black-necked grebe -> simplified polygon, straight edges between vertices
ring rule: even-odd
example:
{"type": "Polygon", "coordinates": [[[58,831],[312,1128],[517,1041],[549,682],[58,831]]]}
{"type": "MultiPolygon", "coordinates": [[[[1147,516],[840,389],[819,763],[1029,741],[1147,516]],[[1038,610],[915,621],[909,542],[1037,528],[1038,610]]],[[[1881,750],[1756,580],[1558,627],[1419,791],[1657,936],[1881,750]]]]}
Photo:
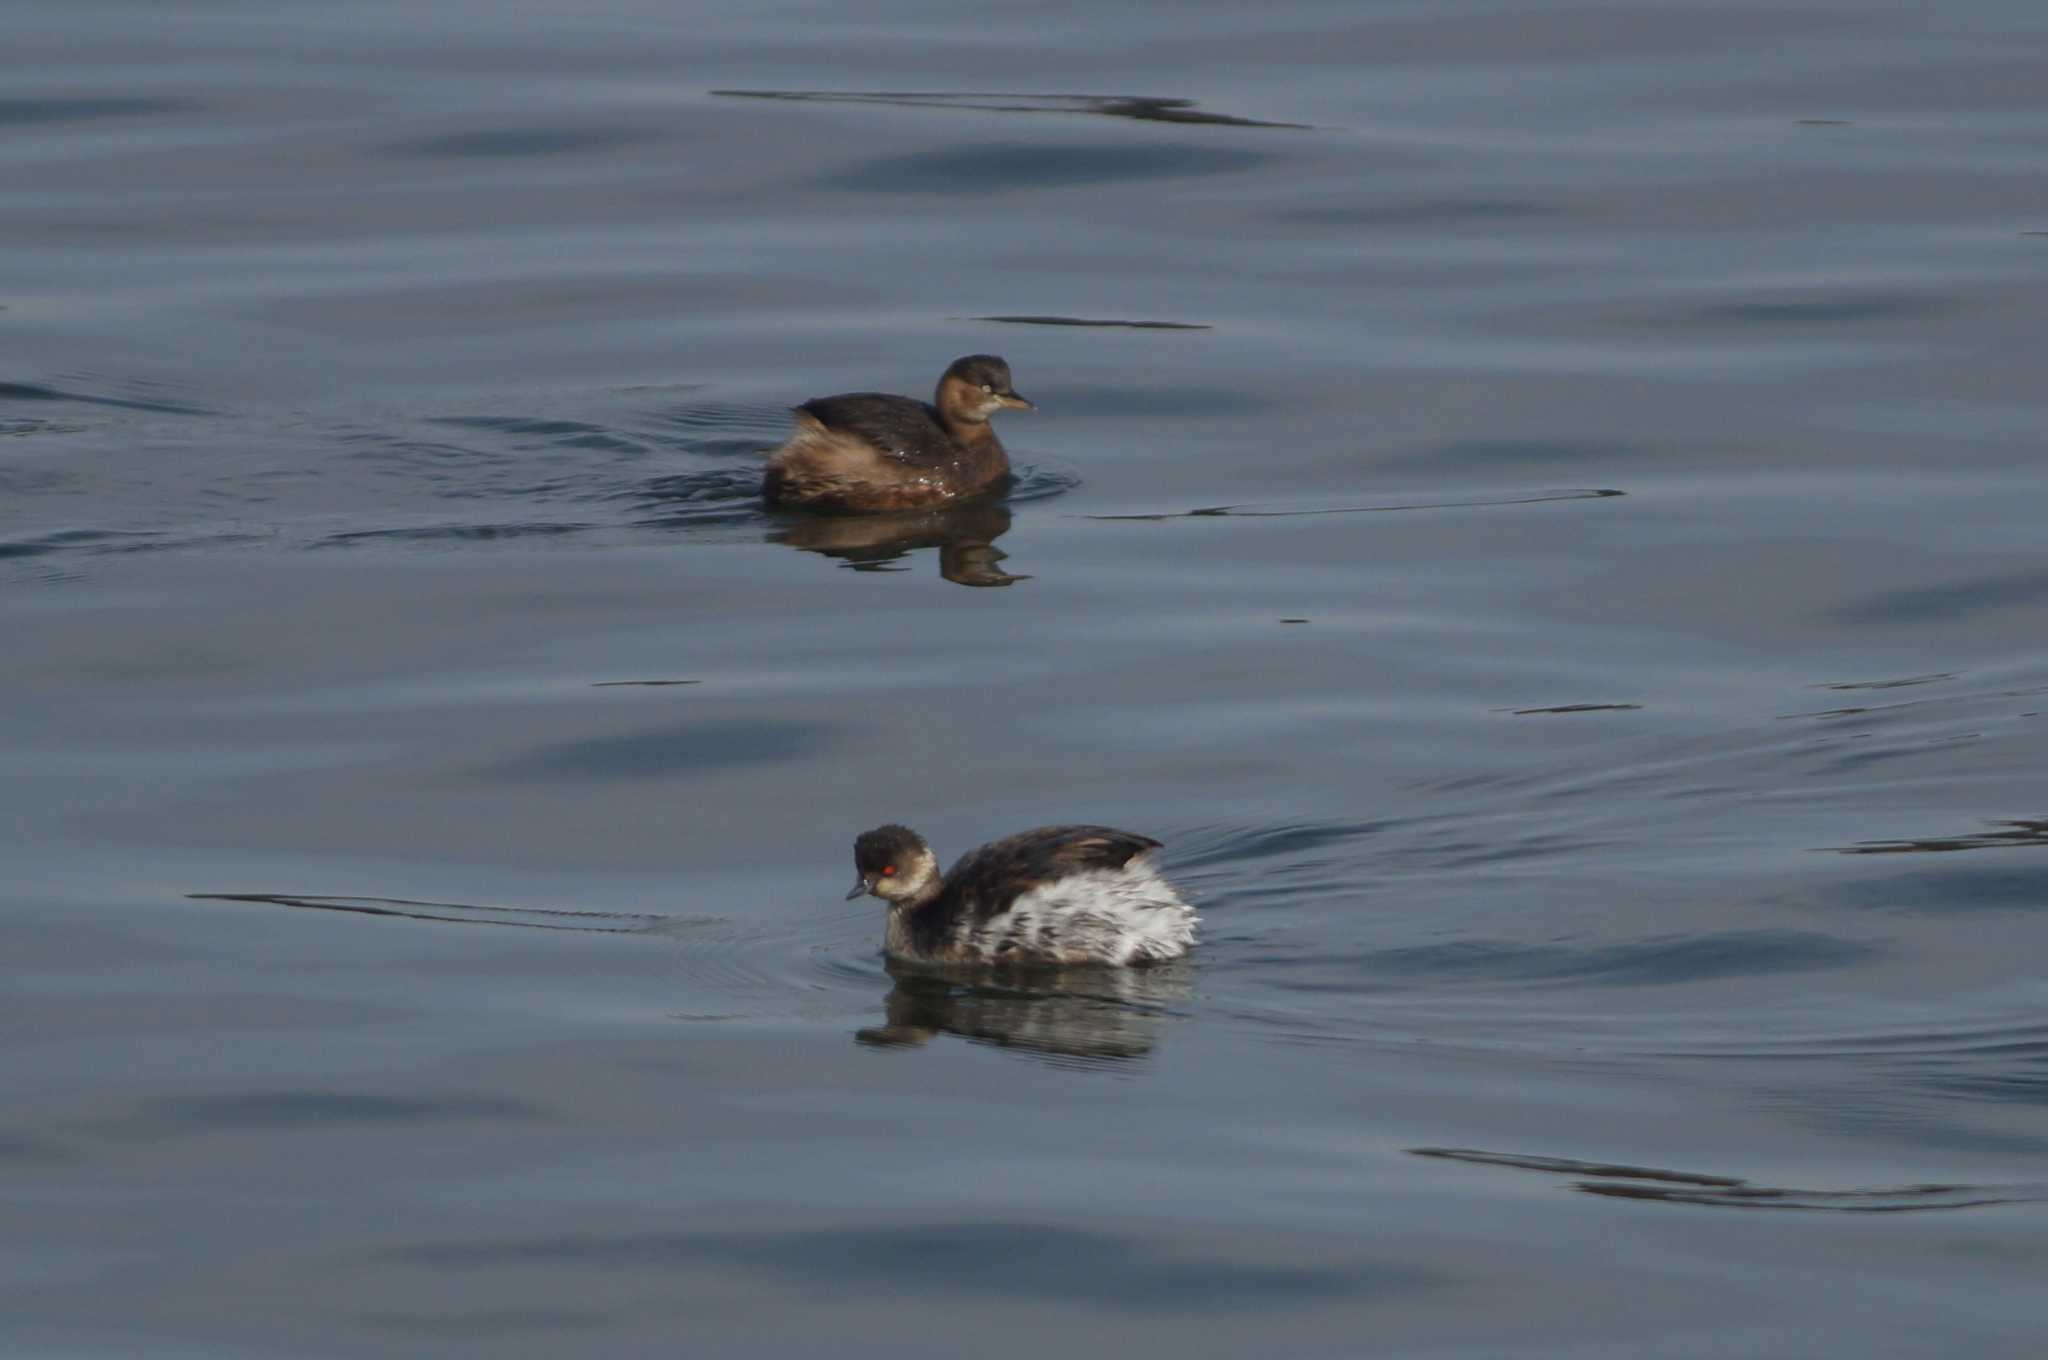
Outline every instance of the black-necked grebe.
{"type": "Polygon", "coordinates": [[[996,489],[1009,477],[1009,460],[988,419],[1004,408],[1035,410],[1035,406],[1014,391],[1007,361],[992,355],[970,355],[954,360],[939,380],[933,404],[882,393],[853,393],[814,399],[795,408],[796,432],[770,455],[761,490],[768,502],[842,513],[906,510],[940,505],[996,489]]]}
{"type": "Polygon", "coordinates": [[[1094,825],[1044,827],[996,841],[966,854],[942,878],[931,848],[917,833],[897,824],[865,832],[854,843],[858,880],[847,899],[870,893],[889,903],[884,947],[891,957],[919,962],[1033,965],[1136,964],[1179,957],[1193,944],[1197,916],[1148,861],[1160,842],[1141,835],[1094,825]]]}

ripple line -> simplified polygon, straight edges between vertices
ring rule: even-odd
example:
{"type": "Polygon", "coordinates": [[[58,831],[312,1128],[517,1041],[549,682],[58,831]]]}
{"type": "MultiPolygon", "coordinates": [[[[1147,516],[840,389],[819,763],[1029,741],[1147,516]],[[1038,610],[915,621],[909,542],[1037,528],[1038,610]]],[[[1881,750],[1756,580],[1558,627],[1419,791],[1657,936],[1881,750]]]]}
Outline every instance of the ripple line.
{"type": "Polygon", "coordinates": [[[1845,1190],[1812,1190],[1754,1185],[1740,1177],[1546,1156],[1503,1153],[1467,1148],[1419,1147],[1407,1149],[1412,1155],[1491,1167],[1600,1178],[1573,1182],[1572,1190],[1597,1196],[1706,1207],[1864,1213],[1894,1213],[1960,1209],[2048,1201],[2048,1182],[1983,1185],[1937,1183],[1845,1190]]]}
{"type": "Polygon", "coordinates": [[[277,893],[189,893],[186,900],[269,905],[446,923],[606,933],[642,933],[678,919],[657,914],[549,908],[524,908],[375,897],[313,895],[277,893]],[[576,924],[569,920],[619,922],[631,924],[576,924]],[[547,918],[526,921],[520,917],[547,918]]]}
{"type": "Polygon", "coordinates": [[[1083,516],[1089,519],[1109,521],[1161,521],[1179,519],[1234,517],[1289,517],[1462,508],[1478,508],[1566,501],[1618,498],[1628,493],[1617,489],[1567,489],[1512,497],[1296,509],[1265,508],[1254,505],[1226,505],[1171,512],[1083,516]]]}

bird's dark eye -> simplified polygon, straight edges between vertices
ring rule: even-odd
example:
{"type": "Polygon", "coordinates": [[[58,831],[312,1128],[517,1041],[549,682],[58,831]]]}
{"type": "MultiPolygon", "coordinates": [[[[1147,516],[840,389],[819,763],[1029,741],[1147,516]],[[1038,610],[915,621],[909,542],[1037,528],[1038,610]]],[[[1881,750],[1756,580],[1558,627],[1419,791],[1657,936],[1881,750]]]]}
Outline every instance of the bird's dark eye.
{"type": "Polygon", "coordinates": [[[983,384],[980,389],[985,393],[992,393],[993,390],[991,384],[983,384]]]}
{"type": "Polygon", "coordinates": [[[893,876],[896,872],[896,867],[892,865],[884,867],[881,871],[884,876],[893,876]]]}

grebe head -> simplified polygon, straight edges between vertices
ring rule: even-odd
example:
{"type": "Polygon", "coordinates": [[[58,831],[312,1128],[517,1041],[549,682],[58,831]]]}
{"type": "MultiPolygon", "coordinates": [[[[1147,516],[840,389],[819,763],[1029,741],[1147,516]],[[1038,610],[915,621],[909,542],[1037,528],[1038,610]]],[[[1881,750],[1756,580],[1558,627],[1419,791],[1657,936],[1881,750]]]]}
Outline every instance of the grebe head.
{"type": "Polygon", "coordinates": [[[854,843],[858,880],[847,896],[848,901],[868,893],[894,904],[916,901],[929,894],[940,880],[936,857],[922,837],[904,826],[890,824],[861,834],[854,843]]]}
{"type": "Polygon", "coordinates": [[[947,369],[939,382],[935,404],[949,417],[967,423],[984,423],[997,411],[1004,409],[1036,410],[1036,406],[1014,390],[1010,368],[1000,356],[977,354],[957,358],[947,369]]]}

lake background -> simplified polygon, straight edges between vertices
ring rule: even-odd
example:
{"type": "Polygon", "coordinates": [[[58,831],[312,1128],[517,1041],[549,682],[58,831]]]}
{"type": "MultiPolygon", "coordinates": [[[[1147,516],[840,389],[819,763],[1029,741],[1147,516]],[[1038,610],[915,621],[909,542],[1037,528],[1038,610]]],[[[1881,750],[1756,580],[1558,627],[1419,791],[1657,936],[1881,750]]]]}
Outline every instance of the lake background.
{"type": "Polygon", "coordinates": [[[8,1110],[0,1131],[0,1344],[45,1357],[1111,1354],[1641,1357],[2036,1355],[2048,1258],[2048,718],[2048,384],[2048,12],[2023,0],[1223,5],[15,3],[0,54],[0,825],[8,1110]],[[878,903],[842,904],[854,834],[888,819],[918,826],[945,856],[1041,822],[1099,819],[1153,835],[1205,916],[1203,947],[1175,968],[1019,986],[931,985],[884,970],[878,903]],[[1003,420],[1021,483],[1007,506],[866,527],[763,513],[751,491],[795,401],[848,388],[924,393],[953,356],[1001,352],[1041,411],[1003,420]]]}

